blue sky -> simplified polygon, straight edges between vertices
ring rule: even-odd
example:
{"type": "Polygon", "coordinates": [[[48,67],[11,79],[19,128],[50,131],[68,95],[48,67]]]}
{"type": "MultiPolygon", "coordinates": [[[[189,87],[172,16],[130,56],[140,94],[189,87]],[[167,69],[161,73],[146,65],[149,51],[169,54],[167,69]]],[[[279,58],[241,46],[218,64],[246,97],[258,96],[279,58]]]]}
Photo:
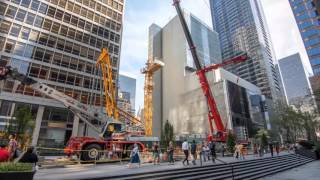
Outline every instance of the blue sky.
{"type": "MultiPolygon", "coordinates": [[[[143,107],[143,91],[144,77],[139,71],[144,67],[148,54],[148,27],[153,23],[163,26],[172,18],[176,15],[175,9],[172,5],[172,0],[126,0],[124,16],[124,22],[121,53],[120,68],[121,73],[128,75],[137,79],[136,102],[136,110],[143,107]]],[[[262,2],[266,17],[272,40],[275,53],[277,59],[299,52],[301,53],[307,71],[311,72],[310,64],[308,62],[305,50],[303,46],[302,41],[289,5],[288,0],[261,0],[262,2]]],[[[181,3],[182,8],[192,13],[203,21],[208,25],[212,27],[208,0],[182,0],[181,3]]]]}

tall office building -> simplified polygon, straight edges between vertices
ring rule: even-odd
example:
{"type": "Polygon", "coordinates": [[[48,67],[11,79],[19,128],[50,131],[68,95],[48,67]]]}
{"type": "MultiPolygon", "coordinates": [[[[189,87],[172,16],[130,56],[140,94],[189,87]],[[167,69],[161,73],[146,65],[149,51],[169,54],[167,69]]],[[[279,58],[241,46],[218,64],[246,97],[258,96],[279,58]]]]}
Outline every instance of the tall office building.
{"type": "Polygon", "coordinates": [[[227,59],[244,52],[248,55],[249,59],[245,62],[228,66],[226,69],[261,88],[262,93],[269,99],[278,99],[280,91],[278,76],[274,66],[274,58],[273,51],[263,11],[259,0],[210,0],[210,4],[213,24],[213,28],[219,35],[222,53],[222,59],[227,59]]]}
{"type": "Polygon", "coordinates": [[[317,0],[289,0],[291,7],[301,34],[302,39],[304,43],[314,75],[320,75],[320,24],[318,19],[320,18],[319,13],[320,15],[319,1],[317,0]]]}
{"type": "Polygon", "coordinates": [[[121,93],[122,97],[128,101],[130,101],[129,102],[131,106],[131,111],[135,112],[135,105],[136,87],[136,79],[120,73],[119,76],[118,87],[119,85],[119,93],[121,93]]]}
{"type": "MultiPolygon", "coordinates": [[[[153,135],[160,137],[161,128],[167,120],[173,125],[176,138],[182,139],[187,137],[196,138],[204,138],[209,131],[209,126],[207,117],[208,109],[206,101],[200,86],[199,81],[193,67],[193,60],[178,17],[176,16],[162,28],[154,24],[149,27],[149,57],[155,57],[164,62],[165,66],[155,73],[154,78],[153,105],[153,135]]],[[[216,101],[223,122],[227,129],[233,129],[236,133],[238,138],[243,140],[247,138],[253,123],[259,127],[264,126],[264,114],[261,110],[262,99],[261,92],[258,87],[246,81],[223,69],[218,70],[206,73],[216,101]],[[254,102],[250,100],[255,98],[254,102]]],[[[185,17],[193,39],[197,47],[201,62],[206,65],[221,62],[221,58],[218,34],[201,21],[192,15],[185,13],[185,17]]]]}
{"type": "Polygon", "coordinates": [[[283,86],[287,102],[290,105],[294,105],[305,99],[309,94],[310,96],[310,89],[308,79],[299,54],[297,53],[281,59],[279,61],[279,68],[281,73],[283,86]]]}
{"type": "MultiPolygon", "coordinates": [[[[124,0],[12,0],[0,1],[0,66],[9,65],[16,68],[21,72],[37,80],[45,83],[95,109],[100,105],[100,94],[98,77],[95,73],[94,68],[102,47],[107,47],[111,57],[115,83],[117,82],[122,28],[122,21],[124,0]]],[[[62,146],[71,135],[83,134],[78,128],[79,120],[58,101],[47,98],[30,88],[7,79],[2,85],[2,91],[0,95],[1,104],[0,113],[0,130],[11,120],[15,110],[24,105],[29,106],[36,119],[36,127],[33,136],[33,144],[39,144],[51,146],[62,146]]]]}

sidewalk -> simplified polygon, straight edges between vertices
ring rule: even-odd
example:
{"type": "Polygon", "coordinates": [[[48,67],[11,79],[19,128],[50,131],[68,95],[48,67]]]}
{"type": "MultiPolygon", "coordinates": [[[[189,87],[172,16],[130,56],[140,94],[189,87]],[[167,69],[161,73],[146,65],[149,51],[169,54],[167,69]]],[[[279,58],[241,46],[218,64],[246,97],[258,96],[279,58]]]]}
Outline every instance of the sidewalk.
{"type": "MultiPolygon", "coordinates": [[[[190,166],[183,166],[182,161],[178,161],[173,165],[168,165],[168,163],[164,162],[159,165],[153,165],[153,163],[148,163],[142,164],[140,168],[134,168],[130,169],[127,167],[127,163],[119,164],[121,163],[109,164],[102,164],[94,165],[90,164],[84,165],[71,165],[64,168],[42,169],[36,172],[34,180],[48,180],[71,179],[77,179],[89,177],[93,178],[95,177],[99,177],[117,175],[128,174],[161,170],[172,169],[187,167],[194,167],[190,161],[190,166]]],[[[232,157],[218,157],[218,159],[228,163],[238,161],[243,161],[241,160],[237,160],[232,157]]],[[[252,155],[246,156],[246,160],[255,159],[259,158],[252,155]]],[[[213,164],[212,161],[203,162],[203,166],[213,164]]],[[[195,166],[200,166],[200,162],[198,159],[195,166]]],[[[266,154],[263,158],[270,157],[270,154],[266,154]]],[[[289,153],[283,152],[279,155],[284,155],[289,153]]],[[[220,164],[223,162],[216,161],[216,164],[220,164]]]]}

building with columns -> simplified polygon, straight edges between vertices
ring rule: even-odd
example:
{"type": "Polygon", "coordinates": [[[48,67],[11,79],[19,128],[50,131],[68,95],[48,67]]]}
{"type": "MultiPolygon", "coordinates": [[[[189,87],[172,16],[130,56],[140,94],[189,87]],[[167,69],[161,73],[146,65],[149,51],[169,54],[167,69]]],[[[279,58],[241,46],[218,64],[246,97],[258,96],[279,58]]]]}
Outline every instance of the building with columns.
{"type": "MultiPolygon", "coordinates": [[[[120,50],[124,4],[124,0],[12,0],[0,2],[0,66],[10,65],[21,72],[66,94],[95,109],[100,109],[100,87],[95,66],[96,61],[103,47],[108,48],[111,59],[115,83],[117,82],[118,76],[120,50]]],[[[35,91],[14,81],[8,80],[1,82],[0,104],[0,132],[14,119],[14,113],[20,106],[28,106],[35,119],[35,126],[32,145],[40,144],[47,147],[60,147],[64,145],[71,135],[85,135],[87,132],[80,121],[58,101],[47,98],[35,91]]]]}

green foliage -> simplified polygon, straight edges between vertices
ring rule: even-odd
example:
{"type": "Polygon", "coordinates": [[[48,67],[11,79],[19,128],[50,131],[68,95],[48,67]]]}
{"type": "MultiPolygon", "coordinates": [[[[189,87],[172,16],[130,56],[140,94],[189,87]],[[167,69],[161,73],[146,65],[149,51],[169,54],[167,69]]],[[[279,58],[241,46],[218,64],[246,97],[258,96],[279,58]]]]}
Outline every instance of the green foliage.
{"type": "Polygon", "coordinates": [[[21,142],[21,146],[23,147],[28,144],[29,144],[30,141],[32,136],[32,132],[34,127],[35,122],[33,117],[28,106],[21,106],[23,107],[18,107],[14,114],[14,118],[15,117],[11,122],[7,128],[7,133],[10,134],[12,133],[17,134],[17,139],[21,142]]]}
{"type": "Polygon", "coordinates": [[[259,142],[262,147],[266,147],[268,144],[268,139],[270,138],[269,135],[268,131],[264,129],[260,129],[256,135],[256,138],[259,142]]]}
{"type": "Polygon", "coordinates": [[[235,149],[236,142],[236,138],[235,134],[234,134],[231,132],[229,132],[227,138],[226,142],[227,146],[227,150],[232,153],[234,153],[235,149]]]}
{"type": "Polygon", "coordinates": [[[318,112],[317,111],[311,112],[301,112],[300,110],[296,110],[292,107],[285,104],[281,103],[278,102],[275,106],[277,106],[275,108],[277,116],[275,118],[271,119],[272,125],[272,131],[282,135],[287,142],[292,143],[296,142],[298,138],[305,138],[309,140],[313,140],[313,142],[316,138],[316,131],[315,131],[320,125],[319,121],[317,121],[318,112]]]}
{"type": "Polygon", "coordinates": [[[0,163],[0,173],[3,172],[25,172],[32,171],[32,164],[30,163],[19,163],[7,162],[5,163],[0,163]]]}
{"type": "Polygon", "coordinates": [[[168,120],[167,120],[165,124],[164,125],[163,132],[162,130],[161,137],[161,144],[162,148],[166,148],[165,149],[169,146],[169,142],[174,140],[174,132],[172,124],[170,124],[168,120]]]}

